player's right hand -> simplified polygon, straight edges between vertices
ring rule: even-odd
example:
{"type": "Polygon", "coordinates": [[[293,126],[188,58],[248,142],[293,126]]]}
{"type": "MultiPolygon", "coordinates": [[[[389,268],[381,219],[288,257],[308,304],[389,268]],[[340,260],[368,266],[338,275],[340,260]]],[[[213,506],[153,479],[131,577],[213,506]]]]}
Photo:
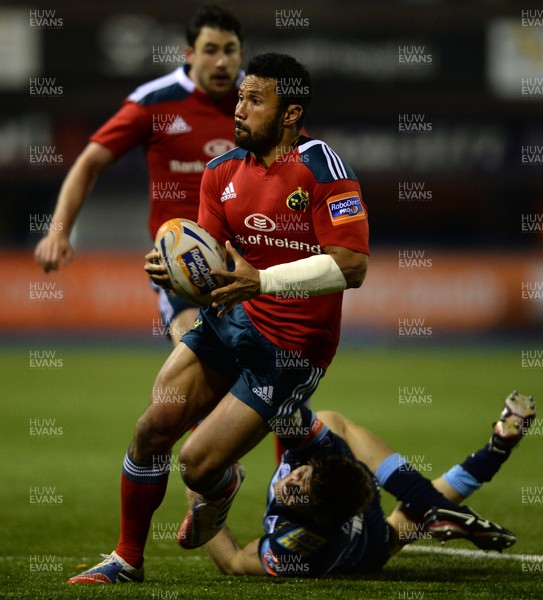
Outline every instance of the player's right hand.
{"type": "Polygon", "coordinates": [[[235,267],[233,271],[229,271],[222,269],[212,269],[210,274],[220,276],[225,280],[225,284],[221,287],[214,290],[211,294],[213,301],[212,306],[219,309],[217,316],[221,317],[231,312],[235,306],[245,300],[251,299],[260,293],[260,278],[259,271],[247,262],[237,251],[228,240],[224,246],[232,259],[235,267]]]}
{"type": "Polygon", "coordinates": [[[61,262],[65,265],[69,264],[73,258],[73,249],[67,236],[55,232],[47,235],[40,241],[36,247],[34,254],[36,260],[46,273],[50,271],[58,270],[61,262]]]}

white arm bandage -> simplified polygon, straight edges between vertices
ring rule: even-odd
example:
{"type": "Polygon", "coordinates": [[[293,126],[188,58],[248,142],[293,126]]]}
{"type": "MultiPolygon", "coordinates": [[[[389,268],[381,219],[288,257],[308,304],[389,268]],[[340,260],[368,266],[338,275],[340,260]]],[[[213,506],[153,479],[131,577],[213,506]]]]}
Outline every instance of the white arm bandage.
{"type": "Polygon", "coordinates": [[[345,290],[347,285],[344,275],[333,258],[327,254],[322,254],[292,262],[276,265],[260,271],[260,294],[273,294],[290,290],[305,292],[310,296],[324,295],[345,290]]]}

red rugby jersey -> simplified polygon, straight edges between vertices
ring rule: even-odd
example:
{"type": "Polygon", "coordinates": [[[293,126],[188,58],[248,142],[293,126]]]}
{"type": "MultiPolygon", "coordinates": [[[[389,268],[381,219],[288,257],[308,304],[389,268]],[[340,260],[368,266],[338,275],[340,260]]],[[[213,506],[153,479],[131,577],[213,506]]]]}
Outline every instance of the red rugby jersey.
{"type": "MultiPolygon", "coordinates": [[[[248,262],[258,270],[320,254],[323,246],[334,245],[369,254],[369,234],[366,208],[362,200],[359,182],[350,167],[323,141],[302,137],[295,149],[279,158],[267,168],[257,162],[250,152],[236,148],[209,162],[202,181],[198,222],[223,244],[228,240],[233,241],[248,262]]],[[[279,290],[275,295],[260,295],[243,303],[252,322],[263,335],[286,352],[280,359],[287,366],[301,358],[325,369],[335,355],[340,335],[342,292],[309,297],[294,284],[290,289],[279,290]]]]}
{"type": "MultiPolygon", "coordinates": [[[[185,68],[180,66],[176,71],[140,86],[127,98],[118,112],[97,131],[89,139],[108,148],[117,158],[136,146],[143,145],[149,174],[149,197],[150,205],[149,230],[153,240],[159,226],[168,219],[179,217],[197,220],[200,182],[207,162],[234,147],[234,115],[238,92],[236,87],[218,102],[196,89],[185,68]]],[[[237,86],[241,83],[243,73],[239,74],[237,86]]]]}

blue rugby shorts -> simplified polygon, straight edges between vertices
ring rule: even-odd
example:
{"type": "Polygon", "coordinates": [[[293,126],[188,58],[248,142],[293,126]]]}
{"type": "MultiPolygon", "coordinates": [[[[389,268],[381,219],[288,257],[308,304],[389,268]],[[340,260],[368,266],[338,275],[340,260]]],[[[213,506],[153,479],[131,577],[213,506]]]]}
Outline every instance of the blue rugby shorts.
{"type": "Polygon", "coordinates": [[[221,318],[217,318],[217,309],[210,307],[202,307],[196,320],[194,327],[183,336],[182,340],[202,361],[232,382],[231,393],[241,401],[255,410],[269,425],[272,431],[276,421],[294,412],[311,397],[324,373],[324,369],[313,365],[296,355],[290,358],[288,352],[275,345],[256,329],[241,304],[235,307],[233,311],[221,318]]]}

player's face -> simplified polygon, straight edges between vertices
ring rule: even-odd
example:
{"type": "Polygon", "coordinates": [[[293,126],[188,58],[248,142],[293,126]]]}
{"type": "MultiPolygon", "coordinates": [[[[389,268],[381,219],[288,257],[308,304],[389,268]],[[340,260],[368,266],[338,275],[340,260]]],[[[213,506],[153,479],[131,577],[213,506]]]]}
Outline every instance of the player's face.
{"type": "Polygon", "coordinates": [[[242,58],[242,48],[236,33],[225,30],[204,26],[196,40],[194,46],[186,48],[187,59],[191,67],[190,76],[200,90],[205,92],[214,99],[218,99],[225,95],[233,86],[238,75],[242,58]]]}
{"type": "Polygon", "coordinates": [[[306,512],[310,508],[309,504],[310,486],[313,467],[309,465],[304,465],[295,469],[288,475],[275,483],[275,493],[277,502],[295,511],[302,512],[306,512]]]}
{"type": "Polygon", "coordinates": [[[252,75],[248,75],[241,84],[235,114],[235,127],[234,132],[236,143],[239,147],[246,149],[258,155],[264,155],[278,145],[282,137],[283,131],[283,112],[280,108],[280,100],[276,92],[276,80],[272,78],[263,78],[252,75]]]}

